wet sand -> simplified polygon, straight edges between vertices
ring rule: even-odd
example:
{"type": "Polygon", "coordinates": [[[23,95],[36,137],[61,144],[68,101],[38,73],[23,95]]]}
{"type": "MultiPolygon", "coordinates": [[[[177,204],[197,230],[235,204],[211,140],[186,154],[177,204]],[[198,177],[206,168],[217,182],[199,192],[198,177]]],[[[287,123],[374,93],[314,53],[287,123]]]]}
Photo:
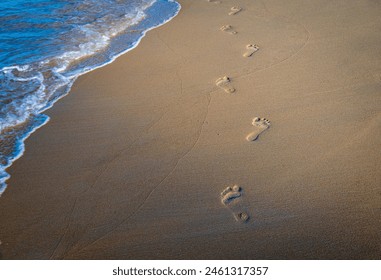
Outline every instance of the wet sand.
{"type": "Polygon", "coordinates": [[[184,1],[179,15],[167,24],[148,33],[139,46],[111,64],[80,77],[69,94],[46,112],[51,118],[50,122],[32,135],[26,142],[26,153],[7,170],[11,175],[7,189],[0,199],[0,258],[5,259],[379,259],[381,251],[381,158],[380,154],[381,28],[381,4],[377,1],[305,1],[299,0],[237,1],[221,0],[219,4],[204,0],[184,1]]]}

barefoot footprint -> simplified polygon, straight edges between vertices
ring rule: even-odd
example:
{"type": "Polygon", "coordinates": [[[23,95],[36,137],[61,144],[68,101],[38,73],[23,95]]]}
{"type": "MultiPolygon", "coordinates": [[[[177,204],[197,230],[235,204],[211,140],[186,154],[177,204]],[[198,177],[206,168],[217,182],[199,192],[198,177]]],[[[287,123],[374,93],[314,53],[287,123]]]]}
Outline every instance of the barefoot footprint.
{"type": "Polygon", "coordinates": [[[225,25],[221,27],[220,30],[228,33],[233,35],[237,34],[237,30],[236,32],[231,25],[225,25]]]}
{"type": "Polygon", "coordinates": [[[246,136],[247,141],[255,141],[263,131],[267,130],[270,126],[270,121],[264,118],[261,118],[257,117],[253,119],[252,124],[255,128],[255,130],[248,135],[246,136]]]}
{"type": "Polygon", "coordinates": [[[235,92],[235,88],[231,85],[231,79],[229,77],[225,76],[216,80],[216,85],[221,88],[226,92],[228,93],[232,93],[235,92]]]}
{"type": "Polygon", "coordinates": [[[233,185],[235,186],[229,186],[223,190],[221,194],[220,195],[221,199],[221,203],[231,210],[235,217],[236,221],[244,223],[248,221],[249,220],[249,216],[246,211],[243,210],[242,204],[240,200],[241,200],[243,194],[242,189],[242,188],[237,185],[233,185]]]}
{"type": "Polygon", "coordinates": [[[246,47],[247,51],[242,55],[245,57],[249,57],[253,55],[253,54],[259,50],[259,46],[255,44],[254,45],[252,44],[248,44],[246,47]]]}
{"type": "Polygon", "coordinates": [[[242,8],[237,6],[235,6],[231,8],[231,13],[230,11],[228,15],[234,15],[238,13],[242,10],[242,8]]]}

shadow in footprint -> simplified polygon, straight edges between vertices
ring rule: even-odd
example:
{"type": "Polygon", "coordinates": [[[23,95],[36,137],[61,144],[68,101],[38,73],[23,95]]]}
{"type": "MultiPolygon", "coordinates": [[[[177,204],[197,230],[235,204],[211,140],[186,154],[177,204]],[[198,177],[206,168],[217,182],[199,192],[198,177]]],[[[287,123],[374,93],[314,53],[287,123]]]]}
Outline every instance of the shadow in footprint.
{"type": "Polygon", "coordinates": [[[221,4],[221,1],[215,0],[208,0],[206,1],[212,3],[217,4],[221,4]]]}
{"type": "Polygon", "coordinates": [[[231,10],[228,15],[234,15],[240,12],[241,10],[242,12],[242,8],[237,6],[235,6],[231,8],[231,10]]]}
{"type": "Polygon", "coordinates": [[[238,33],[238,32],[234,30],[234,28],[230,25],[225,25],[221,27],[220,30],[228,33],[234,35],[238,33]]]}

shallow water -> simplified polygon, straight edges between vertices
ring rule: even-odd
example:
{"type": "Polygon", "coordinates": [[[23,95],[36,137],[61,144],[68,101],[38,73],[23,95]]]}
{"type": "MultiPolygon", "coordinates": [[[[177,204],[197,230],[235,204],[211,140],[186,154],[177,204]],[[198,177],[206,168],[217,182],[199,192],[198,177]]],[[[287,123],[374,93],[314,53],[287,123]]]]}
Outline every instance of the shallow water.
{"type": "Polygon", "coordinates": [[[81,75],[111,62],[118,56],[135,47],[147,31],[168,21],[178,13],[180,6],[177,2],[168,0],[34,0],[2,0],[0,4],[0,162],[0,195],[6,188],[5,182],[9,177],[5,169],[24,153],[24,141],[30,134],[49,120],[42,112],[53,105],[57,100],[67,94],[76,78],[81,75]]]}

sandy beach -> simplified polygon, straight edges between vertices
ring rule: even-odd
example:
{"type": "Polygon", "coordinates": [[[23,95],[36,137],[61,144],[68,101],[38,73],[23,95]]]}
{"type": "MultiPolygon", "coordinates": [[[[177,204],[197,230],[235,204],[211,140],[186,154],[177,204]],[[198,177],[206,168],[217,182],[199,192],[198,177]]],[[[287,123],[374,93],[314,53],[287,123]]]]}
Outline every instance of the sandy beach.
{"type": "Polygon", "coordinates": [[[76,81],[70,93],[45,113],[52,119],[26,141],[26,152],[9,169],[8,187],[0,199],[0,259],[380,259],[381,253],[381,103],[381,5],[380,1],[222,0],[217,3],[205,0],[179,0],[182,8],[178,16],[166,24],[148,32],[139,45],[112,63],[82,76],[76,81]]]}

